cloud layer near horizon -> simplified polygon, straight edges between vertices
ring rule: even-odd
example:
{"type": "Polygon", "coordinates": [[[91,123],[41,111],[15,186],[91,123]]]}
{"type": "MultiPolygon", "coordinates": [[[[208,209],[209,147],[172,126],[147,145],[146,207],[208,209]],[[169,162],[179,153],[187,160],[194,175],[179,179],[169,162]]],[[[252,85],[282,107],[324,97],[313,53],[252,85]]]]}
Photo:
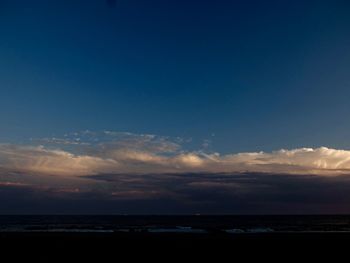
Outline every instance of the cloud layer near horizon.
{"type": "Polygon", "coordinates": [[[137,135],[129,133],[107,132],[97,133],[87,132],[68,134],[60,138],[47,138],[33,141],[28,145],[0,144],[0,199],[9,201],[0,204],[0,213],[184,213],[304,213],[349,212],[350,162],[350,151],[325,148],[305,148],[267,152],[236,153],[228,154],[210,153],[203,149],[195,150],[188,150],[188,140],[150,135],[137,135]]]}
{"type": "Polygon", "coordinates": [[[56,176],[83,176],[105,174],[150,174],[179,173],[235,173],[250,172],[288,174],[302,174],[335,175],[348,174],[350,167],[350,151],[333,149],[324,147],[316,148],[303,148],[288,150],[280,150],[272,152],[257,152],[235,153],[222,155],[218,153],[207,153],[201,150],[193,151],[186,151],[182,145],[183,141],[179,138],[171,140],[169,138],[152,135],[137,135],[129,133],[105,132],[98,134],[90,132],[76,133],[60,138],[49,138],[38,140],[37,144],[27,145],[0,144],[0,168],[7,171],[56,176]]]}

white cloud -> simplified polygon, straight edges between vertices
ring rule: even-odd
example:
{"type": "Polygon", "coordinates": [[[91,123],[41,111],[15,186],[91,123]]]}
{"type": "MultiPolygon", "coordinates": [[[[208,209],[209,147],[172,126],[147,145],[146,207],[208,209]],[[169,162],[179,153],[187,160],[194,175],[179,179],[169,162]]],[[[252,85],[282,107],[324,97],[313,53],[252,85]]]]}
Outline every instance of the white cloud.
{"type": "Polygon", "coordinates": [[[116,161],[109,159],[103,159],[96,156],[80,155],[75,155],[66,151],[48,149],[43,146],[26,146],[10,145],[0,145],[0,167],[9,171],[14,171],[34,173],[54,175],[60,175],[64,176],[71,175],[79,176],[100,173],[105,171],[109,171],[110,168],[116,169],[118,165],[116,161]]]}
{"type": "Polygon", "coordinates": [[[0,168],[10,171],[16,171],[48,175],[69,176],[79,176],[111,173],[119,174],[154,173],[177,173],[194,172],[217,173],[260,172],[295,174],[304,174],[308,173],[322,175],[331,175],[348,174],[350,167],[350,151],[333,149],[324,147],[316,148],[303,148],[288,150],[281,150],[268,153],[264,152],[252,152],[221,155],[217,153],[208,154],[200,151],[187,152],[180,146],[180,140],[172,141],[167,138],[153,135],[137,135],[129,133],[118,133],[106,131],[101,135],[91,132],[77,133],[66,135],[64,139],[54,138],[54,140],[46,139],[47,144],[39,146],[18,145],[4,144],[0,145],[0,168]]]}

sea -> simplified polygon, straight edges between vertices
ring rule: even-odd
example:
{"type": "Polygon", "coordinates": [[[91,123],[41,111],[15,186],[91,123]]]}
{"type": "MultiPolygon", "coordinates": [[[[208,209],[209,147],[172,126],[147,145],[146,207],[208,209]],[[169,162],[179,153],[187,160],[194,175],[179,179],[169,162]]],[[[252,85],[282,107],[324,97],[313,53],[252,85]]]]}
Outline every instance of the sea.
{"type": "Polygon", "coordinates": [[[350,215],[214,215],[139,215],[0,215],[0,232],[62,232],[115,233],[189,233],[201,235],[207,233],[223,233],[230,235],[256,233],[297,233],[350,232],[350,215]]]}

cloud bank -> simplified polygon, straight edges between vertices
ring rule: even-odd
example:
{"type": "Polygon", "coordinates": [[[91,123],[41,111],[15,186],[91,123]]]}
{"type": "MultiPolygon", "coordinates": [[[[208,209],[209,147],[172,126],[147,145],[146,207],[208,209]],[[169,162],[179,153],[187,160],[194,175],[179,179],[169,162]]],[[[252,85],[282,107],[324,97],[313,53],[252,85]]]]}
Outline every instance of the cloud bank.
{"type": "Polygon", "coordinates": [[[101,134],[91,133],[93,132],[76,133],[72,135],[67,135],[63,138],[49,138],[38,140],[39,145],[20,145],[4,144],[0,145],[0,168],[10,171],[17,171],[31,173],[62,176],[81,176],[111,173],[116,174],[147,174],[152,173],[156,174],[169,173],[231,173],[254,172],[298,174],[337,175],[348,174],[350,167],[350,151],[344,150],[332,149],[325,147],[315,148],[303,148],[270,152],[253,152],[226,154],[222,155],[218,153],[207,153],[201,150],[195,151],[186,151],[182,145],[183,140],[177,138],[173,140],[166,137],[151,135],[137,135],[129,133],[119,133],[106,131],[101,134]]]}
{"type": "Polygon", "coordinates": [[[298,213],[349,212],[350,195],[348,190],[350,186],[350,151],[326,148],[304,148],[266,152],[256,152],[221,154],[204,150],[186,150],[187,140],[144,134],[137,134],[105,131],[101,133],[85,132],[67,134],[62,137],[48,138],[33,140],[28,145],[0,144],[0,199],[9,201],[0,205],[0,213],[33,213],[167,213],[298,213]],[[22,207],[29,207],[25,212],[22,207]]]}

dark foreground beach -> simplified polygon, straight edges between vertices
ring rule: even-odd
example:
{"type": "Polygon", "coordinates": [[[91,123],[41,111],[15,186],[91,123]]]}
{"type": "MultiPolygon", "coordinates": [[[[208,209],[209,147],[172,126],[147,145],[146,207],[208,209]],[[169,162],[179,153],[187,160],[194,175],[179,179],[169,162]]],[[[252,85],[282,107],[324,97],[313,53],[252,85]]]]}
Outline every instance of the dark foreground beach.
{"type": "Polygon", "coordinates": [[[324,233],[268,233],[218,234],[168,233],[22,233],[8,233],[0,233],[0,241],[2,262],[24,262],[30,260],[34,262],[125,262],[133,260],[168,262],[169,261],[179,261],[190,259],[200,261],[209,259],[214,262],[224,262],[228,261],[239,262],[253,259],[283,262],[290,260],[294,262],[307,260],[328,259],[332,262],[348,255],[350,244],[350,234],[330,232],[324,233]]]}

